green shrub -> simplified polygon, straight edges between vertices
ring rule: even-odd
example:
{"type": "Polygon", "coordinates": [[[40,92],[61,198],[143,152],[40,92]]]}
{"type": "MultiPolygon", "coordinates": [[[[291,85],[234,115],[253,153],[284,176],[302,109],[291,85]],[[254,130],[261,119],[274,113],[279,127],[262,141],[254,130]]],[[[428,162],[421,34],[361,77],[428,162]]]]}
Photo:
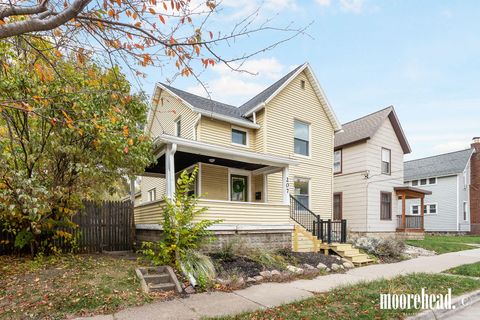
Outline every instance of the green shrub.
{"type": "Polygon", "coordinates": [[[194,285],[198,285],[199,287],[204,289],[210,286],[213,282],[216,276],[216,273],[214,265],[211,259],[207,256],[198,251],[192,250],[187,250],[184,255],[180,259],[180,268],[183,273],[189,277],[190,282],[194,285]]]}
{"type": "Polygon", "coordinates": [[[269,251],[255,250],[248,255],[248,258],[252,259],[252,260],[257,262],[266,267],[272,269],[276,269],[285,270],[287,266],[287,263],[285,259],[282,255],[272,252],[269,251]]]}
{"type": "MultiPolygon", "coordinates": [[[[139,252],[146,258],[156,265],[170,265],[174,267],[179,271],[185,273],[190,267],[196,265],[191,261],[197,258],[199,259],[198,264],[208,264],[205,259],[205,256],[195,251],[203,244],[214,239],[211,232],[206,229],[216,223],[220,222],[220,220],[202,220],[194,223],[194,219],[206,211],[207,208],[196,209],[196,207],[199,197],[191,193],[192,188],[199,168],[195,167],[191,174],[185,170],[181,174],[177,181],[175,194],[173,198],[169,199],[164,196],[164,200],[166,205],[163,211],[163,236],[161,241],[155,243],[147,242],[142,243],[142,248],[139,252]]],[[[201,272],[198,272],[199,277],[205,275],[201,272]]],[[[207,279],[196,279],[200,282],[207,279]]],[[[185,274],[188,276],[194,275],[192,274],[185,274]]]]}

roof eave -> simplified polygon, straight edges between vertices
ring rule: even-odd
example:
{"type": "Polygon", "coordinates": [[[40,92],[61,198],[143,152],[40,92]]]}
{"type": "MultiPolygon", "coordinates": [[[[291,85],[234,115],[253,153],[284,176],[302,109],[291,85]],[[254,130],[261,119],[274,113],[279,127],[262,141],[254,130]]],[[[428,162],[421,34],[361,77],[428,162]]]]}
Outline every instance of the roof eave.
{"type": "Polygon", "coordinates": [[[200,114],[207,116],[211,118],[227,122],[248,128],[255,129],[259,129],[260,125],[254,123],[247,120],[238,119],[221,114],[211,111],[204,110],[199,108],[197,108],[192,105],[184,99],[179,96],[160,83],[157,83],[158,88],[159,87],[180,100],[188,107],[193,111],[200,114]]]}

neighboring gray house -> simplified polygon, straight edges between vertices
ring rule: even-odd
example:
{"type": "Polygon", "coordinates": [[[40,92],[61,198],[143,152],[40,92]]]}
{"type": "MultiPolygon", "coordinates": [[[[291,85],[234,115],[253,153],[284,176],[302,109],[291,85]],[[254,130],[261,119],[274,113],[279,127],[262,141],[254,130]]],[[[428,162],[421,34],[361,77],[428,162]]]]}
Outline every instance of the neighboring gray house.
{"type": "MultiPolygon", "coordinates": [[[[432,195],[425,195],[424,222],[424,229],[428,232],[470,232],[470,207],[469,202],[470,180],[470,161],[473,150],[471,149],[463,150],[405,162],[404,165],[404,179],[406,185],[432,191],[432,195]]],[[[407,212],[411,215],[420,215],[419,200],[407,200],[407,212]]]]}

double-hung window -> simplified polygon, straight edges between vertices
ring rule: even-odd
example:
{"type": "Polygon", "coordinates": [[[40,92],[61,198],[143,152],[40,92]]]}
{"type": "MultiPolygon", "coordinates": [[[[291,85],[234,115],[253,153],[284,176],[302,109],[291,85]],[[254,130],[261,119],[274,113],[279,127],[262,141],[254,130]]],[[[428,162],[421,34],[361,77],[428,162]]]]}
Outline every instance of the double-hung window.
{"type": "Polygon", "coordinates": [[[382,148],[381,157],[381,173],[384,174],[391,174],[391,150],[384,148],[382,148]]]}
{"type": "Polygon", "coordinates": [[[298,120],[294,120],[294,153],[298,155],[309,156],[310,154],[310,125],[307,123],[298,120]]]}
{"type": "Polygon", "coordinates": [[[337,149],[334,153],[334,173],[341,173],[342,171],[342,149],[338,150],[337,149]]]}
{"type": "Polygon", "coordinates": [[[148,190],[148,198],[149,202],[155,201],[156,199],[156,188],[155,188],[148,190]]]}
{"type": "Polygon", "coordinates": [[[294,178],[294,195],[295,197],[304,207],[309,208],[309,180],[304,178],[294,178]]]}

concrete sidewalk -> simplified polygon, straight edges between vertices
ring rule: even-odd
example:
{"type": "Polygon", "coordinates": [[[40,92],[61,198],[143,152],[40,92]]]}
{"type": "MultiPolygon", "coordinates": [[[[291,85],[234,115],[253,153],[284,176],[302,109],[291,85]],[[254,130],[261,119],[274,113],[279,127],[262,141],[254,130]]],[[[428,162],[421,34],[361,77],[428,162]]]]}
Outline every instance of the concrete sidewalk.
{"type": "Polygon", "coordinates": [[[390,278],[415,272],[438,273],[456,266],[480,261],[480,248],[471,250],[462,251],[427,257],[421,257],[397,263],[374,265],[352,269],[344,274],[334,274],[323,276],[310,280],[299,280],[287,283],[265,283],[229,293],[219,292],[195,294],[183,299],[177,299],[170,301],[159,302],[123,310],[113,315],[99,316],[84,319],[106,320],[131,319],[159,320],[170,319],[182,320],[229,315],[271,307],[311,297],[315,293],[326,292],[337,286],[385,278],[390,278]]]}

